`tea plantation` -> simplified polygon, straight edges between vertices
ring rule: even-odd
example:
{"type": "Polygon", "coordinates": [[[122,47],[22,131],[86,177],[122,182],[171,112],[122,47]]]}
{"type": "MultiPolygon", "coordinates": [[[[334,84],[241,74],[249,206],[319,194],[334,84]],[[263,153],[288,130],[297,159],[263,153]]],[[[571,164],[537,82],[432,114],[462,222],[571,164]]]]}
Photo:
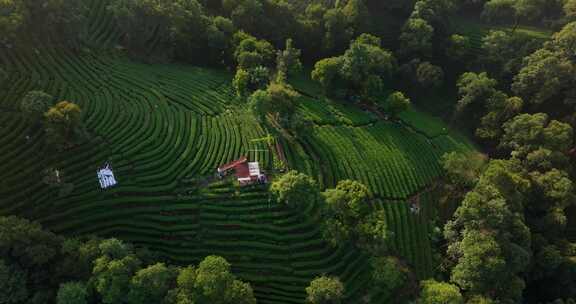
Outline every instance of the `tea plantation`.
{"type": "MultiPolygon", "coordinates": [[[[15,214],[38,221],[50,230],[70,236],[92,234],[117,237],[158,251],[176,263],[196,263],[209,254],[221,255],[231,263],[235,274],[251,283],[259,303],[301,303],[305,295],[304,289],[313,278],[322,274],[337,274],[346,285],[347,298],[360,303],[370,280],[367,259],[350,244],[334,249],[322,240],[319,224],[271,201],[265,186],[239,188],[230,182],[213,181],[215,170],[220,165],[245,155],[270,169],[274,158],[265,143],[252,141],[266,136],[266,131],[234,98],[230,86],[232,74],[226,71],[188,66],[134,63],[123,56],[86,51],[77,54],[64,47],[46,47],[39,41],[30,40],[35,49],[0,52],[0,61],[7,67],[8,79],[0,90],[0,214],[15,214]],[[45,150],[43,130],[19,112],[19,101],[30,90],[42,90],[60,99],[75,102],[81,107],[88,138],[84,143],[54,156],[45,150]],[[119,185],[111,190],[100,190],[95,170],[107,162],[112,164],[119,185]],[[49,168],[59,168],[64,183],[71,185],[64,193],[43,183],[43,171],[49,168]]],[[[444,152],[474,148],[451,134],[441,122],[423,113],[406,114],[403,123],[384,121],[353,106],[321,98],[312,92],[300,98],[299,111],[314,123],[310,133],[301,138],[281,141],[290,167],[315,177],[324,189],[344,179],[354,179],[366,184],[378,201],[374,208],[383,208],[393,235],[390,246],[415,272],[419,279],[430,277],[436,267],[431,249],[431,219],[435,209],[432,193],[417,197],[422,211],[413,214],[406,201],[434,184],[441,173],[439,159],[444,152]],[[415,115],[418,123],[410,122],[415,115]]],[[[100,2],[94,0],[88,41],[101,45],[110,44],[118,37],[100,2]]],[[[315,85],[304,80],[295,87],[305,93],[315,85]]],[[[384,304],[389,299],[374,289],[369,295],[384,304]]]]}
{"type": "MultiPolygon", "coordinates": [[[[70,235],[94,234],[115,236],[160,251],[172,260],[184,263],[196,262],[206,255],[214,253],[227,257],[240,277],[251,281],[261,303],[299,303],[309,280],[321,273],[338,274],[348,285],[347,293],[354,294],[368,280],[367,263],[355,249],[344,247],[333,250],[321,238],[318,225],[272,202],[264,188],[240,189],[228,183],[208,183],[219,165],[244,155],[270,166],[272,156],[264,144],[251,141],[265,136],[265,132],[251,116],[236,105],[229,90],[230,75],[222,71],[183,66],[136,64],[121,58],[91,55],[73,55],[62,49],[43,49],[37,54],[4,54],[4,60],[12,60],[13,72],[1,98],[1,135],[0,211],[4,214],[17,214],[38,220],[50,229],[70,235]],[[42,144],[42,132],[18,112],[18,102],[27,91],[41,89],[63,100],[76,101],[83,109],[83,120],[90,134],[89,141],[54,158],[47,156],[42,144]],[[42,171],[48,167],[60,168],[64,182],[73,184],[72,192],[64,195],[42,183],[42,171]],[[105,162],[112,163],[119,183],[118,187],[105,191],[99,189],[95,170],[105,162]]],[[[376,196],[382,199],[394,234],[393,247],[424,278],[433,273],[428,217],[435,207],[426,205],[427,212],[412,214],[404,201],[420,190],[432,184],[440,173],[438,158],[446,151],[469,148],[446,133],[428,137],[405,125],[376,120],[358,110],[348,113],[345,106],[332,105],[318,98],[303,101],[301,111],[318,117],[313,131],[304,138],[284,144],[290,167],[316,176],[324,187],[334,186],[338,180],[352,178],[365,183],[376,196]],[[325,102],[320,113],[312,108],[325,102]]],[[[425,200],[421,204],[434,203],[425,200]]]]}

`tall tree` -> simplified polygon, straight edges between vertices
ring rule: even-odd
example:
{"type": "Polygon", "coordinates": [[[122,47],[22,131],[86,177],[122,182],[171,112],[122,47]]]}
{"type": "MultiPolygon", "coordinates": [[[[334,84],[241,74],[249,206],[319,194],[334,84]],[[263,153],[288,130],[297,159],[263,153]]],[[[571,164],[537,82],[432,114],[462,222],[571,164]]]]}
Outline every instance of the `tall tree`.
{"type": "Polygon", "coordinates": [[[27,286],[27,273],[15,265],[8,265],[4,259],[0,259],[0,303],[13,304],[25,303],[28,298],[29,294],[27,286]]]}
{"type": "Polygon", "coordinates": [[[483,72],[479,74],[471,72],[466,72],[460,78],[457,84],[459,92],[460,98],[457,103],[454,118],[458,118],[467,122],[469,127],[476,127],[476,135],[488,144],[495,145],[502,133],[501,124],[522,110],[524,103],[522,99],[518,97],[509,97],[503,92],[496,89],[497,81],[488,77],[487,73],[483,72]]]}
{"type": "Polygon", "coordinates": [[[311,304],[336,304],[340,303],[343,299],[344,293],[344,286],[337,277],[332,277],[322,276],[314,279],[306,289],[307,297],[307,302],[311,304]]]}
{"type": "Polygon", "coordinates": [[[450,284],[436,281],[432,280],[426,280],[421,283],[421,287],[422,289],[419,301],[418,303],[425,304],[463,304],[464,300],[457,286],[450,284]]]}
{"type": "Polygon", "coordinates": [[[317,204],[320,198],[319,188],[316,182],[310,177],[304,174],[294,171],[290,171],[282,176],[272,184],[270,190],[279,203],[285,204],[293,209],[305,210],[317,204]]]}
{"type": "Polygon", "coordinates": [[[292,87],[285,83],[271,83],[266,90],[259,90],[253,93],[248,100],[249,106],[252,112],[260,122],[266,123],[268,115],[283,127],[288,127],[292,120],[296,111],[298,93],[293,90],[292,87]]]}
{"type": "Polygon", "coordinates": [[[442,158],[442,166],[446,173],[446,177],[450,183],[457,186],[462,189],[469,190],[475,186],[485,167],[487,158],[483,155],[479,153],[465,153],[451,152],[443,155],[442,158]]]}
{"type": "Polygon", "coordinates": [[[441,86],[444,80],[444,73],[441,67],[432,64],[428,62],[423,62],[418,65],[416,72],[416,78],[418,82],[422,87],[427,88],[431,88],[441,86]]]}
{"type": "Polygon", "coordinates": [[[415,4],[410,18],[417,18],[425,20],[429,24],[436,30],[440,32],[447,32],[449,16],[450,17],[457,7],[457,1],[451,0],[418,0],[415,4]]]}
{"type": "Polygon", "coordinates": [[[133,252],[131,247],[116,239],[111,239],[101,243],[99,247],[101,256],[94,261],[93,275],[92,279],[94,288],[100,295],[103,303],[108,304],[122,303],[130,290],[130,281],[132,277],[141,267],[142,262],[133,252]]]}
{"type": "Polygon", "coordinates": [[[37,303],[34,301],[48,301],[60,282],[56,270],[62,258],[60,251],[63,239],[53,233],[43,230],[40,224],[12,216],[7,217],[0,217],[0,261],[0,274],[4,279],[0,279],[0,285],[5,284],[4,288],[0,288],[0,295],[7,299],[8,303],[37,303]]]}
{"type": "Polygon", "coordinates": [[[564,4],[563,9],[566,16],[570,18],[575,18],[576,16],[576,0],[568,0],[564,2],[564,4]]]}
{"type": "Polygon", "coordinates": [[[42,116],[50,107],[54,98],[50,95],[41,91],[29,91],[23,98],[20,104],[20,109],[30,117],[33,119],[40,119],[42,116]]]}
{"type": "Polygon", "coordinates": [[[493,96],[496,92],[497,81],[491,78],[484,72],[478,74],[471,72],[466,72],[460,76],[457,85],[460,98],[457,103],[456,110],[456,116],[471,114],[474,118],[477,121],[484,110],[485,101],[493,96]]]}
{"type": "Polygon", "coordinates": [[[242,304],[254,304],[256,303],[251,286],[236,279],[234,275],[230,272],[230,264],[224,258],[216,256],[207,256],[198,266],[195,279],[194,286],[198,291],[198,298],[200,303],[229,304],[237,303],[242,304]]]}
{"type": "MultiPolygon", "coordinates": [[[[301,71],[302,69],[302,64],[300,60],[301,51],[295,48],[294,48],[292,39],[287,39],[285,49],[281,51],[278,51],[277,58],[277,69],[278,77],[283,79],[293,75],[301,71]]],[[[278,78],[277,81],[280,82],[278,78]]]]}
{"type": "Polygon", "coordinates": [[[536,50],[539,44],[537,41],[527,36],[514,32],[495,30],[491,30],[487,35],[482,38],[482,44],[483,54],[480,58],[481,63],[485,65],[496,75],[510,77],[519,71],[522,66],[522,59],[536,50]]]}
{"type": "Polygon", "coordinates": [[[386,100],[386,106],[384,107],[392,116],[396,116],[401,113],[405,111],[410,107],[411,103],[410,99],[405,96],[402,92],[392,92],[394,93],[390,94],[386,100]]]}
{"type": "Polygon", "coordinates": [[[25,24],[28,20],[29,16],[29,13],[25,4],[23,1],[13,0],[9,0],[0,2],[0,9],[3,13],[0,17],[0,37],[0,42],[6,43],[10,40],[14,39],[25,24]]]}
{"type": "Polygon", "coordinates": [[[476,130],[476,136],[487,141],[497,142],[500,138],[502,134],[502,124],[511,118],[522,110],[524,103],[522,99],[518,97],[508,97],[504,92],[496,91],[487,101],[486,106],[487,114],[482,117],[480,121],[480,125],[476,130]]]}
{"type": "Polygon", "coordinates": [[[449,39],[449,45],[446,51],[446,55],[453,60],[456,60],[461,62],[465,62],[467,58],[471,55],[472,45],[469,37],[464,36],[456,34],[452,34],[449,39]]]}
{"type": "Polygon", "coordinates": [[[312,72],[311,77],[314,81],[319,82],[323,89],[326,95],[331,95],[334,88],[335,81],[339,78],[339,68],[342,58],[340,57],[332,57],[323,59],[315,63],[314,69],[312,72]]]}
{"type": "Polygon", "coordinates": [[[273,46],[267,40],[260,40],[244,32],[241,31],[234,34],[232,41],[232,46],[234,50],[233,54],[237,67],[236,75],[233,81],[233,85],[236,91],[236,95],[242,99],[248,97],[250,93],[256,90],[265,88],[268,84],[270,80],[270,73],[269,69],[273,67],[277,55],[273,46]]]}
{"type": "Polygon", "coordinates": [[[425,56],[429,55],[432,49],[432,40],[434,32],[433,27],[428,24],[426,20],[418,18],[409,18],[403,28],[400,37],[400,47],[403,53],[409,55],[421,55],[425,56]]]}
{"type": "Polygon", "coordinates": [[[520,275],[528,269],[530,258],[530,236],[529,231],[522,219],[523,212],[522,203],[529,183],[526,179],[520,163],[512,160],[492,160],[472,192],[469,192],[455,214],[453,219],[446,224],[444,234],[449,243],[447,252],[449,257],[455,264],[451,274],[451,280],[464,290],[470,293],[498,298],[503,301],[518,301],[521,297],[525,283],[520,275]]]}
{"type": "Polygon", "coordinates": [[[560,52],[574,63],[576,63],[576,21],[567,24],[558,32],[554,34],[552,38],[551,47],[559,51],[560,52]]]}
{"type": "Polygon", "coordinates": [[[57,304],[88,304],[87,296],[88,298],[88,293],[84,284],[79,282],[69,282],[60,285],[57,296],[56,300],[57,304]]]}
{"type": "Polygon", "coordinates": [[[250,33],[255,33],[259,32],[259,28],[262,24],[262,22],[265,17],[263,8],[262,1],[258,0],[243,0],[238,2],[237,6],[233,9],[230,16],[236,27],[250,33]]]}
{"type": "Polygon", "coordinates": [[[57,145],[62,145],[69,144],[74,138],[81,125],[81,110],[79,106],[74,103],[66,101],[61,101],[51,108],[44,114],[45,120],[46,131],[51,142],[57,145]]]}
{"type": "Polygon", "coordinates": [[[371,17],[370,13],[363,0],[349,0],[346,4],[342,9],[342,12],[349,23],[354,30],[354,33],[357,35],[361,33],[365,33],[370,31],[371,25],[371,17]]]}
{"type": "Polygon", "coordinates": [[[383,78],[390,78],[396,69],[396,61],[394,57],[391,53],[377,45],[365,43],[365,41],[375,41],[380,42],[380,40],[361,36],[360,38],[352,42],[348,50],[341,57],[339,72],[340,77],[347,81],[349,90],[354,93],[359,94],[365,93],[362,96],[370,100],[373,96],[367,95],[366,93],[375,94],[374,90],[368,89],[367,86],[370,86],[374,81],[369,81],[377,77],[381,82],[383,78]]]}
{"type": "Polygon", "coordinates": [[[327,54],[337,53],[345,49],[347,45],[352,38],[355,30],[349,26],[345,15],[341,8],[333,8],[327,10],[323,16],[324,24],[324,36],[322,41],[324,50],[327,54]]]}
{"type": "Polygon", "coordinates": [[[513,156],[521,158],[525,157],[531,152],[539,148],[545,148],[554,151],[565,153],[571,148],[573,140],[573,131],[570,125],[554,120],[550,121],[548,115],[544,113],[538,113],[534,114],[520,114],[504,124],[505,133],[501,141],[501,146],[511,149],[513,156]]]}
{"type": "Polygon", "coordinates": [[[126,295],[127,303],[132,304],[161,303],[165,297],[172,283],[175,279],[177,274],[174,268],[168,267],[163,263],[156,263],[145,268],[138,270],[132,278],[130,282],[129,293],[126,295]]]}
{"type": "Polygon", "coordinates": [[[369,205],[370,197],[370,193],[367,187],[358,182],[350,180],[339,181],[336,188],[326,190],[323,194],[325,203],[323,213],[324,220],[323,225],[323,238],[333,246],[338,246],[345,242],[351,242],[355,245],[373,254],[383,254],[387,248],[387,240],[390,234],[386,220],[386,216],[383,211],[373,211],[369,205]]]}
{"type": "Polygon", "coordinates": [[[512,86],[512,90],[530,104],[539,105],[551,100],[556,99],[567,102],[570,96],[567,94],[574,82],[574,66],[572,62],[558,52],[551,51],[546,49],[540,49],[535,52],[524,59],[523,67],[515,77],[512,86]]]}
{"type": "Polygon", "coordinates": [[[370,263],[372,270],[372,278],[376,286],[384,289],[390,292],[395,290],[400,287],[403,286],[407,279],[407,271],[398,258],[390,256],[379,256],[371,258],[370,263]]]}

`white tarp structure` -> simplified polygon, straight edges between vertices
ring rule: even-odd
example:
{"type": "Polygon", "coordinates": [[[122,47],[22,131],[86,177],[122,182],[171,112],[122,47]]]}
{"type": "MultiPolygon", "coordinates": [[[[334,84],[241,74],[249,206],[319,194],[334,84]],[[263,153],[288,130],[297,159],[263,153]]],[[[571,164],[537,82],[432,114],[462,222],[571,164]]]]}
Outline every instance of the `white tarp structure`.
{"type": "Polygon", "coordinates": [[[109,164],[105,164],[107,165],[103,168],[99,169],[97,172],[98,179],[100,184],[101,189],[106,189],[110,187],[114,186],[118,183],[117,182],[113,173],[112,169],[111,169],[109,164]]]}
{"type": "Polygon", "coordinates": [[[260,173],[259,163],[257,162],[249,162],[248,165],[249,171],[249,175],[251,176],[260,177],[261,174],[260,173]]]}

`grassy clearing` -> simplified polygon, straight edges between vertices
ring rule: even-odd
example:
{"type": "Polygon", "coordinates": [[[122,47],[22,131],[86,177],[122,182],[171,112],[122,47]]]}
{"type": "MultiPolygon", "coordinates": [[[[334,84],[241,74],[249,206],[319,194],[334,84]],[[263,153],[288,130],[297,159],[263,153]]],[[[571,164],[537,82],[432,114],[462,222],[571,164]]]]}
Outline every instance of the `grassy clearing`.
{"type": "Polygon", "coordinates": [[[448,133],[448,129],[445,123],[441,119],[434,117],[412,108],[400,114],[399,117],[401,120],[414,129],[422,133],[431,138],[449,134],[448,133]]]}

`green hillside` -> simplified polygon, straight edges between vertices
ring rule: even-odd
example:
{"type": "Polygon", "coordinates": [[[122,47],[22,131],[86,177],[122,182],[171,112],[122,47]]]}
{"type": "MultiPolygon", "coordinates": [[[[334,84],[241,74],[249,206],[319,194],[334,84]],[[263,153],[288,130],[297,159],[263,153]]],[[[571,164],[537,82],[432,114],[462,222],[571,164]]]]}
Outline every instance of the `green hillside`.
{"type": "Polygon", "coordinates": [[[0,2],[0,304],[224,304],[545,303],[570,304],[576,293],[576,163],[574,95],[576,63],[576,1],[483,1],[265,0],[226,1],[222,0],[9,0],[0,2]],[[519,21],[519,27],[481,21],[479,16],[519,21]],[[103,166],[113,169],[113,176],[103,177],[103,166]],[[118,183],[104,187],[113,177],[118,183]]]}
{"type": "MultiPolygon", "coordinates": [[[[260,188],[240,189],[228,183],[211,183],[217,166],[244,155],[270,166],[272,157],[264,144],[250,142],[265,135],[263,129],[233,101],[229,88],[231,76],[226,72],[186,66],[138,64],[121,58],[95,55],[76,56],[63,49],[42,48],[41,52],[1,54],[5,60],[12,60],[9,81],[2,90],[2,169],[1,214],[16,214],[40,221],[49,229],[69,235],[95,234],[118,237],[161,252],[171,259],[183,263],[196,262],[208,254],[219,254],[229,260],[240,277],[252,282],[260,303],[298,303],[304,295],[304,287],[314,276],[324,273],[338,274],[346,284],[351,298],[368,279],[365,259],[357,251],[344,248],[333,250],[321,240],[317,224],[304,221],[295,213],[270,202],[266,191],[260,188]],[[84,110],[83,119],[90,135],[89,141],[54,158],[48,157],[42,145],[44,135],[17,112],[18,101],[28,90],[41,89],[61,99],[77,102],[84,110]],[[73,192],[64,195],[42,183],[40,172],[49,167],[61,169],[64,182],[74,184],[73,192]],[[99,190],[95,170],[106,162],[112,163],[120,186],[108,191],[99,190]]],[[[338,103],[310,98],[302,104],[301,111],[310,116],[316,115],[314,132],[295,143],[285,142],[289,166],[316,176],[324,187],[333,186],[339,179],[354,178],[366,183],[379,198],[400,200],[383,206],[391,211],[390,218],[395,234],[394,246],[422,278],[430,276],[433,268],[428,233],[427,212],[415,216],[401,202],[433,182],[440,173],[438,159],[443,152],[456,149],[448,135],[436,137],[442,143],[437,144],[410,128],[395,123],[379,122],[371,115],[338,103]]]]}

